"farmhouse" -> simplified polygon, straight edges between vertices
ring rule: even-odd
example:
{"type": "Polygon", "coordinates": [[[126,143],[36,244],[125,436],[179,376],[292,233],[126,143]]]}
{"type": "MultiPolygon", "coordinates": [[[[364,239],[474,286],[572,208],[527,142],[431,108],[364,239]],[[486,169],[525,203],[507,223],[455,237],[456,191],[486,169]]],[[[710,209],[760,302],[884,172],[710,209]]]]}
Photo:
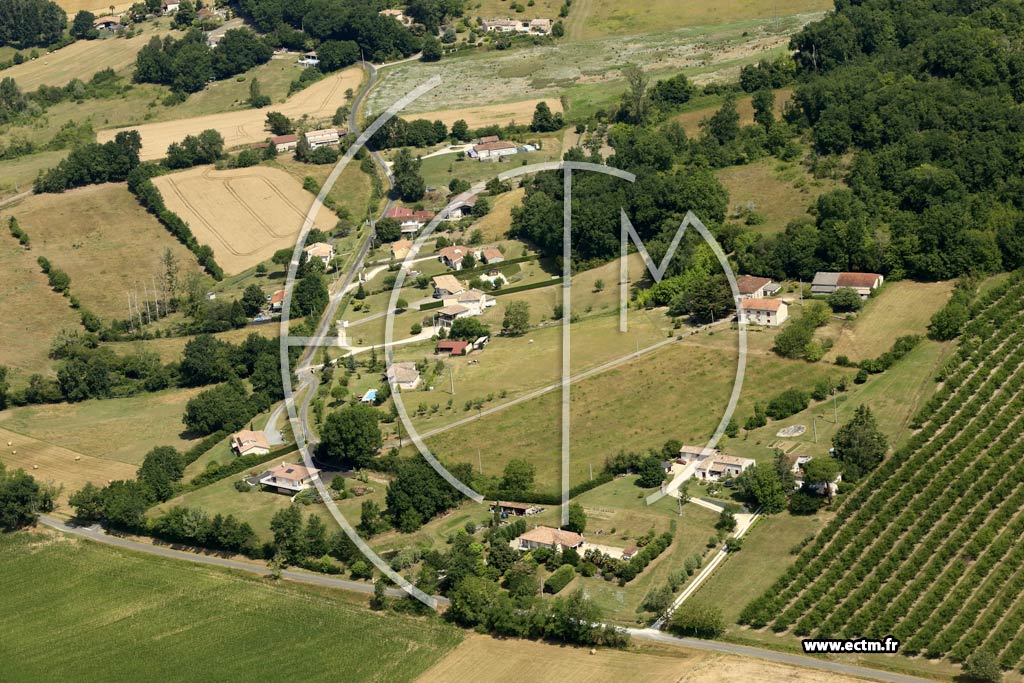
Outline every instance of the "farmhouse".
{"type": "Polygon", "coordinates": [[[848,288],[854,289],[862,299],[868,298],[873,290],[877,289],[883,283],[884,279],[882,275],[873,273],[849,272],[817,272],[810,288],[813,295],[828,295],[834,293],[837,289],[848,288]]]}
{"type": "Polygon", "coordinates": [[[413,241],[406,239],[401,239],[391,243],[390,247],[392,259],[398,261],[403,260],[407,257],[413,246],[413,241]]]}
{"type": "Polygon", "coordinates": [[[759,299],[776,294],[781,288],[781,287],[768,278],[745,275],[737,279],[737,285],[740,297],[744,299],[751,298],[759,299]]]}
{"type": "Polygon", "coordinates": [[[239,456],[251,454],[268,454],[270,450],[269,444],[263,431],[259,431],[241,430],[231,436],[231,448],[239,456]]]}
{"type": "Polygon", "coordinates": [[[420,384],[421,378],[414,362],[408,361],[394,363],[387,369],[387,379],[389,383],[405,391],[411,391],[416,389],[420,384]]]}
{"type": "Polygon", "coordinates": [[[270,138],[270,143],[274,145],[277,152],[279,153],[293,151],[297,148],[298,135],[293,134],[274,136],[270,138]]]}
{"type": "Polygon", "coordinates": [[[515,142],[505,141],[495,141],[475,145],[468,154],[471,158],[486,159],[490,159],[508,155],[515,155],[518,151],[518,147],[515,142]]]}
{"type": "Polygon", "coordinates": [[[165,0],[161,5],[161,9],[163,14],[167,14],[177,12],[180,6],[180,2],[176,0],[172,0],[168,1],[165,0]]]}
{"type": "Polygon", "coordinates": [[[280,466],[266,472],[260,479],[260,484],[283,493],[296,493],[311,487],[313,479],[320,471],[315,468],[309,469],[301,465],[282,462],[280,466]]]}
{"type": "Polygon", "coordinates": [[[317,55],[316,51],[309,51],[304,53],[302,58],[297,61],[297,64],[304,66],[317,66],[320,62],[317,55]]]}
{"type": "Polygon", "coordinates": [[[542,512],[543,508],[532,504],[527,504],[504,501],[495,501],[490,507],[490,512],[498,511],[502,518],[513,516],[524,516],[536,514],[542,512]]]}
{"type": "Polygon", "coordinates": [[[695,470],[695,476],[703,480],[716,481],[724,477],[735,477],[756,463],[753,459],[723,455],[719,455],[706,458],[699,462],[695,470]]]}
{"type": "Polygon", "coordinates": [[[685,464],[686,461],[718,456],[722,454],[718,449],[702,447],[700,446],[684,445],[680,447],[679,456],[679,460],[685,464]]]}
{"type": "Polygon", "coordinates": [[[471,315],[470,309],[458,304],[451,304],[445,306],[438,310],[438,322],[443,327],[450,328],[456,319],[471,315]]]}
{"type": "Polygon", "coordinates": [[[583,536],[574,532],[542,526],[538,526],[515,539],[520,550],[528,550],[541,547],[553,549],[570,548],[576,549],[582,546],[585,541],[583,536]]]}
{"type": "Polygon", "coordinates": [[[317,242],[307,246],[303,250],[307,255],[308,259],[320,259],[323,263],[325,267],[329,267],[334,258],[335,254],[334,248],[331,244],[323,242],[317,242]]]}
{"type": "Polygon", "coordinates": [[[452,302],[447,301],[444,303],[456,303],[465,307],[469,310],[471,315],[481,315],[490,304],[491,301],[483,291],[476,289],[470,289],[452,298],[452,302]]]}
{"type": "Polygon", "coordinates": [[[552,21],[549,19],[539,18],[541,19],[534,19],[529,22],[529,32],[534,33],[545,35],[550,33],[552,29],[552,21]]]}
{"type": "Polygon", "coordinates": [[[466,356],[470,348],[470,342],[459,340],[439,340],[434,351],[439,354],[443,353],[447,353],[451,356],[466,356]]]}
{"type": "Polygon", "coordinates": [[[742,301],[740,311],[741,321],[750,324],[756,324],[771,327],[782,325],[788,317],[788,306],[780,299],[747,298],[742,301]]]}
{"type": "Polygon", "coordinates": [[[334,145],[338,144],[340,140],[340,135],[338,130],[333,128],[309,131],[305,133],[305,137],[310,149],[316,149],[320,147],[334,145]]]}
{"type": "Polygon", "coordinates": [[[94,29],[116,31],[122,29],[121,20],[119,17],[109,15],[96,18],[93,22],[94,29]]]}
{"type": "Polygon", "coordinates": [[[509,19],[492,19],[488,20],[484,20],[481,25],[488,32],[517,32],[521,27],[523,22],[509,19]]]}
{"type": "Polygon", "coordinates": [[[460,294],[465,291],[465,286],[455,276],[448,274],[433,277],[432,279],[435,289],[434,294],[434,298],[442,299],[460,294]]]}
{"type": "Polygon", "coordinates": [[[467,247],[458,245],[454,245],[442,248],[439,252],[439,259],[446,267],[457,271],[462,269],[462,265],[465,258],[472,251],[467,247]]]}
{"type": "Polygon", "coordinates": [[[480,251],[480,260],[485,264],[490,265],[502,262],[505,260],[504,254],[498,248],[486,248],[480,251]]]}
{"type": "Polygon", "coordinates": [[[623,550],[621,559],[624,561],[629,561],[637,554],[638,550],[638,546],[630,546],[623,550]]]}
{"type": "Polygon", "coordinates": [[[390,218],[399,222],[403,233],[414,233],[435,217],[435,213],[425,210],[421,210],[415,211],[406,207],[394,206],[386,213],[386,217],[390,218]]]}
{"type": "Polygon", "coordinates": [[[285,289],[274,291],[270,298],[270,310],[275,313],[281,311],[283,306],[283,302],[285,295],[285,289]]]}

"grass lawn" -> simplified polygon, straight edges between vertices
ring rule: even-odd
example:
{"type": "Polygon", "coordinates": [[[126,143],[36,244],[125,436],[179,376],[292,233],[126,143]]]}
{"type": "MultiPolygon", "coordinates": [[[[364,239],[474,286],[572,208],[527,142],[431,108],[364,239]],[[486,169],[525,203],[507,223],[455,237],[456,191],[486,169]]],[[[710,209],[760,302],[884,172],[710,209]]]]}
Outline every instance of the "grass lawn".
{"type": "MultiPolygon", "coordinates": [[[[637,450],[659,447],[671,437],[688,443],[709,439],[727,403],[736,367],[735,333],[722,330],[687,337],[640,358],[572,384],[572,448],[571,481],[576,484],[588,478],[591,464],[598,471],[606,458],[624,447],[637,450]]],[[[538,490],[557,490],[559,479],[559,433],[561,392],[557,390],[427,439],[432,451],[447,462],[475,462],[478,449],[482,454],[484,473],[498,475],[510,458],[526,458],[537,467],[538,490]]],[[[751,334],[746,380],[735,417],[741,422],[751,412],[754,401],[763,401],[790,386],[809,388],[818,379],[841,372],[837,367],[782,359],[770,352],[771,333],[751,334]]],[[[475,372],[502,372],[490,384],[491,390],[522,391],[526,376],[556,381],[558,376],[560,337],[545,338],[537,330],[526,337],[507,341],[511,353],[529,354],[527,365],[487,360],[500,347],[495,343],[479,356],[480,364],[471,366],[475,372]],[[530,346],[529,337],[538,342],[530,346]]],[[[634,334],[641,334],[640,319],[632,315],[630,334],[617,334],[617,316],[609,315],[582,321],[574,326],[574,372],[583,367],[584,358],[595,366],[598,361],[621,357],[635,350],[634,334]]],[[[466,389],[467,381],[457,375],[454,413],[466,416],[459,402],[484,396],[466,389]]],[[[418,394],[406,396],[406,405],[416,406],[418,394]]],[[[765,447],[758,459],[771,458],[771,451],[765,447]]],[[[652,341],[666,339],[663,334],[652,334],[652,341]]],[[[438,421],[451,421],[443,412],[438,421]]],[[[434,402],[446,396],[443,389],[434,402]]]]}
{"type": "Polygon", "coordinates": [[[792,548],[824,527],[828,520],[825,514],[809,516],[797,516],[784,512],[777,515],[762,517],[744,537],[744,543],[741,551],[730,555],[688,601],[687,605],[712,605],[720,608],[727,623],[734,624],[747,603],[759,596],[795,561],[797,555],[789,553],[792,548]]]}
{"type": "Polygon", "coordinates": [[[177,257],[182,282],[190,271],[200,271],[195,256],[177,240],[150,214],[143,209],[123,183],[88,186],[59,194],[35,195],[22,201],[10,211],[30,237],[33,254],[45,256],[55,266],[67,272],[71,279],[71,292],[85,307],[106,320],[127,318],[127,292],[137,292],[140,300],[145,301],[144,286],[151,292],[164,271],[160,260],[167,249],[177,257]]]}
{"type": "Polygon", "coordinates": [[[816,201],[817,197],[838,187],[838,182],[827,179],[816,179],[799,164],[782,162],[775,159],[763,159],[747,165],[729,167],[716,172],[717,177],[729,192],[729,209],[731,217],[742,220],[747,211],[754,211],[765,219],[761,224],[750,226],[751,230],[765,234],[781,233],[790,221],[807,214],[807,209],[816,201]]]}
{"type": "Polygon", "coordinates": [[[68,154],[68,150],[57,150],[34,154],[14,159],[0,161],[0,199],[15,195],[30,189],[34,180],[39,173],[57,165],[68,154]]]}
{"type": "MultiPolygon", "coordinates": [[[[292,504],[288,495],[255,489],[243,494],[234,488],[234,483],[251,473],[260,473],[285,461],[290,462],[301,462],[301,456],[298,451],[273,458],[244,472],[226,478],[209,485],[182,494],[150,510],[149,515],[156,516],[177,505],[200,508],[211,514],[231,514],[250,523],[261,540],[269,542],[273,538],[270,529],[270,521],[274,514],[292,504]]],[[[352,525],[359,524],[361,507],[363,500],[375,500],[383,510],[386,484],[375,481],[365,484],[349,479],[347,489],[357,486],[367,486],[374,491],[362,496],[352,495],[335,503],[352,525]]],[[[328,509],[321,504],[300,507],[304,517],[313,513],[322,518],[331,533],[338,527],[328,509]]]]}
{"type": "MultiPolygon", "coordinates": [[[[34,373],[51,374],[52,363],[48,356],[51,339],[62,329],[81,329],[78,312],[71,309],[67,299],[50,288],[36,261],[40,250],[24,250],[8,233],[0,236],[0,279],[8,285],[0,290],[0,310],[18,313],[0,316],[0,339],[5,340],[0,346],[0,364],[9,367],[8,379],[14,388],[28,385],[29,376],[34,373]]],[[[3,229],[6,233],[6,218],[0,217],[4,224],[3,229]]]]}
{"type": "Polygon", "coordinates": [[[5,666],[6,681],[73,679],[79,681],[140,680],[187,681],[199,680],[252,681],[261,654],[287,647],[287,677],[310,681],[412,681],[460,641],[463,633],[437,619],[408,617],[366,609],[365,598],[341,591],[270,582],[242,574],[137,553],[52,534],[17,533],[0,536],[0,569],[18,607],[0,615],[10,661],[5,666]]]}
{"type": "Polygon", "coordinates": [[[598,577],[586,578],[580,577],[575,581],[595,600],[610,620],[625,625],[636,625],[638,616],[637,608],[651,589],[663,585],[671,572],[680,569],[687,558],[705,553],[708,538],[715,534],[714,524],[718,517],[714,512],[693,504],[684,506],[680,516],[676,500],[665,498],[648,507],[643,499],[650,491],[635,486],[635,476],[620,478],[583,494],[574,500],[582,505],[588,517],[586,535],[590,543],[620,547],[635,545],[635,539],[653,528],[659,534],[670,529],[671,522],[676,521],[675,538],[671,546],[636,578],[623,587],[598,577]]]}
{"type": "Polygon", "coordinates": [[[953,289],[954,282],[919,283],[910,281],[899,281],[885,284],[877,295],[867,301],[861,312],[849,322],[831,324],[823,334],[836,340],[826,359],[833,360],[840,355],[845,355],[855,362],[877,356],[890,348],[894,340],[901,336],[913,334],[924,335],[932,316],[946,303],[953,289]]]}
{"type": "Polygon", "coordinates": [[[134,465],[140,464],[145,454],[154,447],[165,445],[187,451],[197,439],[185,437],[181,420],[187,401],[205,388],[174,389],[153,393],[144,393],[127,398],[95,399],[71,404],[67,403],[19,407],[0,412],[0,427],[84,454],[134,465]]]}

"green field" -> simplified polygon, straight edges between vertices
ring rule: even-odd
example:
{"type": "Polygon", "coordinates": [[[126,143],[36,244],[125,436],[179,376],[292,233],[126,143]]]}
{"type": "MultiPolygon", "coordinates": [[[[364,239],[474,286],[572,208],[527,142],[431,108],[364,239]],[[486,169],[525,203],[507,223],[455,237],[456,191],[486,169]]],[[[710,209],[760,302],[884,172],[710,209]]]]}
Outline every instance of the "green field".
{"type": "Polygon", "coordinates": [[[131,464],[140,464],[145,454],[155,446],[164,445],[186,450],[194,444],[196,439],[183,434],[184,427],[181,420],[187,401],[202,389],[173,389],[154,393],[143,393],[129,398],[95,399],[74,403],[35,405],[9,409],[0,413],[0,427],[84,454],[131,464]]]}
{"type": "Polygon", "coordinates": [[[75,680],[252,681],[254,677],[311,681],[411,681],[439,660],[462,639],[462,632],[436,619],[415,619],[366,609],[364,599],[340,591],[269,582],[245,575],[106,547],[53,534],[18,533],[0,536],[0,570],[17,609],[4,610],[0,620],[5,636],[5,681],[75,680]]]}
{"type": "Polygon", "coordinates": [[[65,149],[55,151],[43,152],[9,160],[0,161],[0,200],[31,189],[33,181],[39,173],[57,165],[68,153],[65,149]]]}

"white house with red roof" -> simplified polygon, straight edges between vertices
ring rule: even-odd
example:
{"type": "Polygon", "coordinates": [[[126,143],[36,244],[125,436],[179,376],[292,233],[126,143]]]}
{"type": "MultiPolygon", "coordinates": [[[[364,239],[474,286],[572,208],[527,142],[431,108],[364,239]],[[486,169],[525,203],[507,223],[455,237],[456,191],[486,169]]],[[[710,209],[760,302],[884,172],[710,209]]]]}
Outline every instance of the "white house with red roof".
{"type": "Polygon", "coordinates": [[[773,295],[779,291],[781,287],[768,278],[760,277],[748,275],[744,275],[737,279],[737,287],[741,298],[764,298],[773,295]]]}
{"type": "Polygon", "coordinates": [[[741,302],[739,314],[742,322],[770,327],[781,326],[788,318],[788,305],[780,299],[747,298],[741,302]]]}
{"type": "Polygon", "coordinates": [[[414,233],[435,217],[433,212],[425,210],[414,210],[406,207],[398,206],[394,206],[386,212],[386,217],[390,218],[399,222],[403,233],[414,233]]]}

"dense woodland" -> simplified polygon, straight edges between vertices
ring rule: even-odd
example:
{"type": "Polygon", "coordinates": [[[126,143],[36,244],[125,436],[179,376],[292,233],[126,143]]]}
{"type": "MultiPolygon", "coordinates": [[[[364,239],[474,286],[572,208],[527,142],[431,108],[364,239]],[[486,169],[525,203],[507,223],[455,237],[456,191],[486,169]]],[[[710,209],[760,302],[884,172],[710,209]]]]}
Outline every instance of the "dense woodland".
{"type": "MultiPolygon", "coordinates": [[[[641,74],[631,78],[621,105],[606,114],[615,121],[607,137],[615,151],[607,163],[642,175],[634,186],[612,178],[575,178],[574,199],[575,258],[584,265],[616,256],[619,230],[617,206],[623,206],[656,257],[680,223],[681,211],[690,208],[715,231],[742,271],[776,277],[809,278],[820,269],[879,271],[890,276],[933,280],[1016,268],[1024,264],[1024,226],[1020,154],[1024,115],[1024,57],[1013,48],[1024,14],[1021,3],[941,0],[837,2],[837,11],[792,37],[795,71],[775,61],[744,69],[740,86],[754,93],[755,125],[741,127],[733,101],[703,123],[700,136],[689,140],[675,124],[659,124],[667,110],[688,99],[692,90],[675,78],[650,88],[641,74]],[[794,220],[781,235],[764,237],[722,223],[726,194],[706,169],[751,161],[766,154],[792,158],[796,136],[805,136],[812,146],[812,163],[825,165],[841,158],[850,164],[845,188],[821,196],[808,216],[794,220]],[[795,95],[782,120],[776,120],[763,88],[777,87],[796,77],[795,95]]],[[[526,206],[514,215],[513,232],[536,242],[547,254],[561,253],[561,184],[555,173],[528,183],[526,206]]]]}

